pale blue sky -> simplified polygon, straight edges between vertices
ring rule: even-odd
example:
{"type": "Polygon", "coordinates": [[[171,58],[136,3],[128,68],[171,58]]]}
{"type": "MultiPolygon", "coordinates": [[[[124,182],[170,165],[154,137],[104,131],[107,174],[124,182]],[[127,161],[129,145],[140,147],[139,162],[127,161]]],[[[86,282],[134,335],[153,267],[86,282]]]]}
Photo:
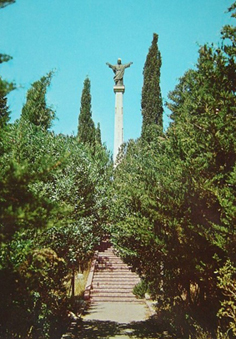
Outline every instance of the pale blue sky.
{"type": "MultiPolygon", "coordinates": [[[[115,64],[119,56],[124,64],[133,60],[133,65],[126,71],[124,81],[126,88],[124,96],[124,140],[135,139],[140,136],[142,120],[141,113],[141,93],[143,81],[142,71],[154,31],[159,35],[159,48],[162,57],[161,80],[161,87],[163,98],[167,99],[168,92],[174,89],[178,79],[188,69],[194,67],[197,60],[198,44],[211,43],[218,43],[220,38],[220,31],[223,25],[232,22],[229,14],[225,13],[228,7],[232,4],[234,0],[65,0],[16,0],[16,3],[0,10],[0,52],[10,54],[14,60],[1,65],[0,74],[9,80],[14,80],[20,88],[9,95],[9,101],[11,112],[12,120],[19,118],[25,99],[26,93],[32,83],[51,70],[57,70],[47,95],[48,103],[54,107],[58,119],[54,123],[53,129],[57,133],[76,134],[82,89],[85,77],[89,76],[91,83],[92,107],[93,120],[101,125],[102,139],[110,150],[113,150],[114,114],[113,72],[104,64],[107,62],[115,64]]],[[[167,113],[165,108],[164,126],[168,125],[167,113]]]]}

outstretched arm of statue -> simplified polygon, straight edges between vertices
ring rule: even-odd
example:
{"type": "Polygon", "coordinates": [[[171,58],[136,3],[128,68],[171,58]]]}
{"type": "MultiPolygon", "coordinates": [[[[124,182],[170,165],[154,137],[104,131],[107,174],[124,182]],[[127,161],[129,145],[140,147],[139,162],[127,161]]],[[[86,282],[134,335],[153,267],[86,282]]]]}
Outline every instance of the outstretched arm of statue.
{"type": "Polygon", "coordinates": [[[106,61],[106,65],[107,65],[111,68],[112,68],[113,70],[114,66],[107,62],[106,61]]]}
{"type": "Polygon", "coordinates": [[[127,68],[130,67],[133,63],[134,62],[130,62],[130,63],[124,65],[126,69],[127,68]]]}

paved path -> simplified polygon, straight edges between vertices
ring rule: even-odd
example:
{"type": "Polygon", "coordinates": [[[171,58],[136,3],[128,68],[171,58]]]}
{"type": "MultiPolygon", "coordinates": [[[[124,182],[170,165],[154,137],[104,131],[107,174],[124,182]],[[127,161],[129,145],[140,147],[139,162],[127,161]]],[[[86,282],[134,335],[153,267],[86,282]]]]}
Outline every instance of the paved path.
{"type": "Polygon", "coordinates": [[[89,309],[88,308],[88,313],[84,317],[85,321],[91,320],[106,321],[111,321],[116,322],[122,324],[127,324],[132,322],[143,321],[147,320],[150,315],[150,311],[147,306],[144,302],[137,303],[127,302],[99,302],[91,305],[89,309]]]}

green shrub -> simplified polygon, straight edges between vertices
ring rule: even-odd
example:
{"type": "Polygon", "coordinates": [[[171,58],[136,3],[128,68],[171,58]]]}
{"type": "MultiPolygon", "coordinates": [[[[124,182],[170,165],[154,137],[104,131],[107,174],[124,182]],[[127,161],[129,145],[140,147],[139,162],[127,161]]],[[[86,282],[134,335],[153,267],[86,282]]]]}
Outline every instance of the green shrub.
{"type": "Polygon", "coordinates": [[[148,286],[146,282],[142,280],[133,288],[133,293],[134,293],[136,297],[141,299],[145,297],[145,293],[147,292],[148,288],[148,286]]]}

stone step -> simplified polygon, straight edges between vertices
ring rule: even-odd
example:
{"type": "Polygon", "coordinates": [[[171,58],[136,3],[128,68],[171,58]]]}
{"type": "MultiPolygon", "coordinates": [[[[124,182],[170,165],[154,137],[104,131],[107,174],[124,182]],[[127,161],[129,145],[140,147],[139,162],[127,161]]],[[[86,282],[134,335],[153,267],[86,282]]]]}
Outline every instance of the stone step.
{"type": "Polygon", "coordinates": [[[129,291],[124,290],[120,291],[112,290],[92,290],[92,296],[110,296],[119,297],[123,297],[124,295],[128,297],[132,296],[134,297],[135,295],[131,292],[133,291],[127,290],[129,291]]]}
{"type": "Polygon", "coordinates": [[[98,258],[98,264],[102,263],[106,263],[118,265],[121,265],[130,266],[126,264],[122,261],[118,261],[114,258],[115,259],[109,258],[98,258]]]}
{"type": "Polygon", "coordinates": [[[102,291],[106,290],[113,291],[133,291],[133,285],[131,286],[119,286],[109,285],[105,285],[103,286],[92,286],[92,290],[95,291],[99,290],[102,291]]]}
{"type": "Polygon", "coordinates": [[[131,270],[131,267],[124,263],[118,255],[114,253],[114,248],[107,242],[102,246],[101,246],[97,255],[97,262],[95,265],[95,269],[93,277],[92,284],[91,295],[90,293],[92,303],[101,302],[141,302],[135,296],[132,292],[135,285],[140,282],[140,279],[136,273],[131,270]]]}
{"type": "Polygon", "coordinates": [[[128,281],[138,282],[140,281],[140,279],[135,277],[126,275],[127,276],[121,275],[114,275],[116,276],[108,275],[97,275],[95,276],[94,277],[94,281],[100,281],[98,280],[105,281],[113,281],[113,282],[117,281],[117,283],[120,282],[124,281],[128,281]]]}
{"type": "Polygon", "coordinates": [[[94,273],[99,274],[99,273],[102,274],[108,273],[109,274],[127,274],[135,276],[139,276],[136,273],[128,269],[111,269],[99,268],[101,269],[96,269],[94,273]]]}
{"type": "Polygon", "coordinates": [[[131,270],[131,267],[127,265],[122,262],[117,262],[109,260],[110,261],[102,261],[98,262],[98,265],[108,265],[112,266],[123,267],[123,266],[125,267],[129,267],[131,270]]]}
{"type": "Polygon", "coordinates": [[[134,282],[116,283],[118,282],[100,282],[94,283],[93,281],[93,286],[94,290],[96,288],[107,288],[109,287],[110,289],[110,286],[114,287],[114,289],[118,288],[133,289],[133,287],[136,286],[132,283],[134,282]]]}
{"type": "Polygon", "coordinates": [[[133,272],[128,269],[115,269],[117,268],[111,269],[109,269],[105,268],[107,269],[99,268],[101,269],[96,269],[94,272],[94,274],[102,275],[103,274],[109,275],[110,274],[118,275],[118,274],[122,275],[137,276],[137,274],[133,272]]]}
{"type": "Polygon", "coordinates": [[[91,301],[92,303],[101,302],[136,302],[140,303],[142,301],[139,299],[134,298],[136,297],[112,297],[108,296],[104,297],[100,297],[96,296],[97,297],[91,297],[91,301]]]}
{"type": "Polygon", "coordinates": [[[118,286],[122,288],[122,287],[126,287],[126,286],[130,288],[135,286],[140,282],[136,280],[123,280],[117,281],[117,279],[110,279],[109,281],[105,280],[97,279],[99,280],[93,280],[92,285],[95,288],[101,286],[118,286]]]}
{"type": "Polygon", "coordinates": [[[128,286],[132,285],[134,286],[137,285],[140,281],[141,280],[128,279],[119,279],[111,278],[108,280],[109,279],[99,278],[94,278],[92,284],[93,286],[100,285],[108,284],[111,285],[121,285],[119,286],[130,285],[128,286]]]}
{"type": "Polygon", "coordinates": [[[108,260],[120,262],[124,263],[123,260],[115,255],[107,254],[108,255],[104,254],[99,254],[97,257],[98,260],[108,260]]]}
{"type": "Polygon", "coordinates": [[[94,284],[93,282],[92,289],[93,290],[107,290],[121,291],[133,291],[133,289],[135,285],[133,284],[116,284],[118,283],[110,284],[105,284],[99,283],[101,284],[94,284]]]}
{"type": "Polygon", "coordinates": [[[107,253],[103,252],[104,253],[99,253],[97,257],[102,259],[106,259],[115,260],[122,261],[123,263],[122,259],[115,255],[116,254],[111,253],[107,253]]]}
{"type": "Polygon", "coordinates": [[[97,265],[96,266],[96,271],[101,271],[99,270],[103,271],[107,270],[108,271],[115,271],[119,270],[124,271],[128,271],[132,272],[129,267],[123,265],[123,266],[114,265],[110,265],[106,264],[107,265],[99,264],[97,265]]]}
{"type": "Polygon", "coordinates": [[[94,273],[94,277],[100,278],[101,277],[110,278],[108,277],[121,278],[129,278],[138,279],[136,274],[132,274],[134,273],[128,271],[128,272],[113,271],[113,272],[108,271],[100,272],[102,271],[98,271],[94,273]]]}
{"type": "Polygon", "coordinates": [[[98,281],[93,281],[92,286],[95,288],[99,287],[114,286],[114,288],[133,288],[137,283],[133,281],[120,281],[114,280],[106,281],[96,280],[98,281]]]}
{"type": "Polygon", "coordinates": [[[97,263],[96,265],[96,269],[99,268],[103,269],[108,268],[106,269],[115,268],[121,269],[124,268],[131,270],[132,270],[131,267],[128,266],[123,264],[118,264],[109,262],[103,263],[99,262],[101,263],[97,263]]]}
{"type": "Polygon", "coordinates": [[[124,264],[123,260],[120,258],[119,258],[116,256],[106,255],[108,256],[104,255],[99,255],[98,258],[98,260],[108,260],[114,262],[122,263],[124,264]]]}
{"type": "Polygon", "coordinates": [[[91,293],[93,295],[108,295],[123,296],[124,294],[126,295],[130,295],[130,294],[134,296],[134,295],[131,289],[115,289],[111,288],[109,289],[105,288],[103,289],[99,289],[95,288],[97,289],[93,289],[91,293]]]}
{"type": "Polygon", "coordinates": [[[134,295],[131,289],[126,290],[110,289],[93,289],[91,293],[92,296],[98,295],[109,296],[109,295],[116,296],[127,296],[131,295],[135,296],[134,295]]]}
{"type": "Polygon", "coordinates": [[[107,259],[112,260],[116,260],[121,261],[123,260],[115,255],[108,253],[99,253],[97,257],[99,259],[109,260],[107,259]]]}
{"type": "Polygon", "coordinates": [[[123,259],[111,251],[106,251],[104,252],[100,252],[96,255],[99,257],[104,257],[102,256],[106,257],[110,257],[118,259],[122,259],[121,260],[123,259]]]}
{"type": "Polygon", "coordinates": [[[125,279],[129,279],[140,280],[140,279],[137,275],[132,273],[133,272],[126,272],[114,271],[112,272],[108,271],[100,272],[102,271],[97,271],[94,273],[94,277],[98,278],[102,278],[103,277],[107,279],[109,278],[120,279],[124,278],[125,279]]]}
{"type": "Polygon", "coordinates": [[[99,269],[104,270],[108,269],[106,270],[113,269],[126,269],[131,271],[135,273],[136,273],[136,272],[132,270],[132,268],[126,265],[122,264],[123,265],[119,264],[105,263],[98,263],[100,264],[96,264],[96,270],[99,269]]]}
{"type": "Polygon", "coordinates": [[[103,264],[103,265],[106,264],[119,267],[121,266],[130,267],[127,265],[123,263],[125,262],[118,262],[114,260],[115,261],[111,260],[101,259],[102,260],[98,261],[98,265],[103,264]]]}
{"type": "Polygon", "coordinates": [[[100,257],[111,257],[113,258],[123,260],[111,251],[106,251],[104,252],[99,252],[97,256],[100,257]]]}
{"type": "Polygon", "coordinates": [[[115,256],[111,255],[98,255],[97,258],[99,260],[109,260],[113,261],[122,262],[124,263],[122,259],[114,255],[115,256]]]}
{"type": "Polygon", "coordinates": [[[111,275],[113,274],[107,274],[103,273],[105,274],[94,275],[94,280],[99,280],[100,278],[103,282],[105,280],[109,280],[126,281],[140,281],[140,279],[135,277],[136,276],[128,275],[117,274],[111,275]]]}
{"type": "Polygon", "coordinates": [[[95,285],[95,286],[93,285],[92,289],[93,291],[100,290],[107,290],[122,291],[120,292],[127,291],[133,291],[133,285],[130,284],[129,286],[125,285],[116,285],[112,284],[108,285],[107,284],[105,285],[95,285]]]}

